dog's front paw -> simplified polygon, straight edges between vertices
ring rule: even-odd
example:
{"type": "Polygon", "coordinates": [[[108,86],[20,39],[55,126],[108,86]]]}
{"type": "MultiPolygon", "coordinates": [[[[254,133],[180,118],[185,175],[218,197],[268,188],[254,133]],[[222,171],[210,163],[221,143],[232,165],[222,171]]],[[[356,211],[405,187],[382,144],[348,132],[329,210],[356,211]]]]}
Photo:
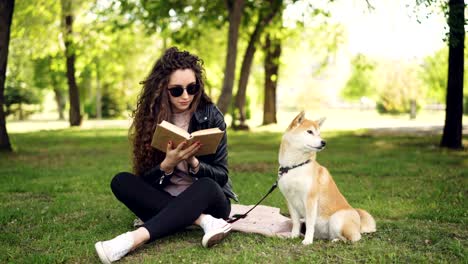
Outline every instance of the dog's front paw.
{"type": "Polygon", "coordinates": [[[307,238],[303,240],[302,243],[304,245],[309,245],[313,243],[313,239],[307,239],[307,238]]]}
{"type": "Polygon", "coordinates": [[[290,238],[298,238],[300,235],[300,231],[296,231],[294,229],[291,233],[290,238]]]}

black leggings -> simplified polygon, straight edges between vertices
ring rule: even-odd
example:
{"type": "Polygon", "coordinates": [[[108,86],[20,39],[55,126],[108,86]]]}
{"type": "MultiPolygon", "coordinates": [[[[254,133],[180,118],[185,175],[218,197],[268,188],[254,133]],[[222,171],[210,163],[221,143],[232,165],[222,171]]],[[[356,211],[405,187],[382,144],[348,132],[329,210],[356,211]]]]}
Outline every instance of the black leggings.
{"type": "Polygon", "coordinates": [[[137,216],[144,221],[144,227],[150,232],[150,242],[162,237],[172,234],[193,224],[198,217],[203,213],[212,215],[213,217],[227,219],[230,213],[231,208],[230,201],[223,192],[220,186],[213,180],[209,178],[200,178],[196,181],[184,191],[177,196],[173,196],[165,191],[155,188],[145,182],[140,178],[128,172],[123,172],[116,175],[111,182],[111,188],[115,196],[133,212],[137,216]]]}

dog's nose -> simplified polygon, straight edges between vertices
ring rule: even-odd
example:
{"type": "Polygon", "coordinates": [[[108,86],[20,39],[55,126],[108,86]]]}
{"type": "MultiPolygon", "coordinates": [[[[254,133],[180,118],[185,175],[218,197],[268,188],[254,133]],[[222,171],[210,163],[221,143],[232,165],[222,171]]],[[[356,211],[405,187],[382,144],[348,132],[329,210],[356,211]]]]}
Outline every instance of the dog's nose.
{"type": "Polygon", "coordinates": [[[324,147],[325,147],[326,143],[326,142],[322,140],[321,142],[321,146],[324,147]]]}

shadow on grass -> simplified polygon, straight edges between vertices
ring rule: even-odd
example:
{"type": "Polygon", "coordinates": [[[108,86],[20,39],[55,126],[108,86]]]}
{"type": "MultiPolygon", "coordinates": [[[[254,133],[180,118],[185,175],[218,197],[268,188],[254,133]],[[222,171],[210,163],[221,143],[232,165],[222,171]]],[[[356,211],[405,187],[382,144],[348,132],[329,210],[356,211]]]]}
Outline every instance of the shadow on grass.
{"type": "MultiPolygon", "coordinates": [[[[361,130],[360,132],[328,132],[323,134],[328,147],[317,155],[318,162],[329,169],[342,193],[354,207],[364,208],[374,215],[378,224],[378,232],[354,244],[334,243],[319,240],[309,247],[302,246],[299,239],[289,240],[237,233],[231,234],[225,242],[210,250],[204,250],[200,246],[201,231],[185,231],[146,246],[123,260],[123,262],[149,262],[245,263],[288,262],[353,262],[357,261],[384,262],[457,262],[466,260],[468,232],[466,228],[468,207],[466,203],[468,176],[467,151],[450,151],[438,148],[439,136],[375,136],[361,130]]],[[[93,247],[95,241],[110,238],[129,229],[134,216],[112,196],[109,186],[110,179],[118,172],[130,170],[131,166],[127,131],[123,129],[67,130],[10,135],[16,151],[12,154],[0,153],[0,242],[7,254],[0,254],[0,262],[80,262],[92,263],[97,261],[93,247]]],[[[278,164],[277,159],[281,133],[250,133],[228,131],[230,175],[242,204],[252,204],[258,201],[276,179],[278,164]]],[[[288,214],[284,199],[278,190],[265,200],[264,204],[281,208],[282,212],[288,214]]]]}

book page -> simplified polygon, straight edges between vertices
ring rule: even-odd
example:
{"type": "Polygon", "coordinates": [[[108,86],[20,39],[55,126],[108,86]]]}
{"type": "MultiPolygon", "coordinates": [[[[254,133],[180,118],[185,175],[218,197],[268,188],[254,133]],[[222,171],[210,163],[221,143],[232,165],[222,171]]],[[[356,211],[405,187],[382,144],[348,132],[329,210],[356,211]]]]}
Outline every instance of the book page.
{"type": "Polygon", "coordinates": [[[202,132],[200,133],[192,133],[192,137],[189,142],[189,145],[190,143],[199,141],[202,145],[200,149],[196,154],[196,156],[200,156],[204,155],[213,154],[215,153],[222,138],[225,132],[220,130],[221,129],[215,128],[217,129],[205,129],[208,130],[212,130],[209,132],[204,130],[196,131],[197,132],[202,132]]]}
{"type": "Polygon", "coordinates": [[[224,133],[223,131],[216,127],[217,128],[212,128],[196,131],[191,134],[192,136],[193,137],[201,135],[213,134],[220,133],[224,133]]]}
{"type": "Polygon", "coordinates": [[[156,129],[153,136],[151,146],[152,146],[161,151],[166,152],[167,148],[167,144],[169,141],[173,141],[174,147],[178,146],[181,142],[190,138],[190,134],[184,130],[168,122],[164,121],[161,124],[157,125],[156,129]]]}
{"type": "Polygon", "coordinates": [[[190,134],[188,132],[181,128],[171,123],[166,121],[162,121],[159,125],[171,131],[184,137],[188,139],[190,138],[190,134]]]}
{"type": "Polygon", "coordinates": [[[198,152],[194,155],[199,156],[206,155],[215,153],[222,138],[225,132],[217,128],[212,128],[196,131],[190,134],[185,130],[165,121],[160,123],[162,124],[158,124],[156,128],[153,136],[151,145],[161,151],[166,152],[167,148],[167,144],[170,140],[174,143],[174,147],[178,146],[182,141],[187,140],[188,142],[187,147],[199,140],[202,145],[198,152]]]}

